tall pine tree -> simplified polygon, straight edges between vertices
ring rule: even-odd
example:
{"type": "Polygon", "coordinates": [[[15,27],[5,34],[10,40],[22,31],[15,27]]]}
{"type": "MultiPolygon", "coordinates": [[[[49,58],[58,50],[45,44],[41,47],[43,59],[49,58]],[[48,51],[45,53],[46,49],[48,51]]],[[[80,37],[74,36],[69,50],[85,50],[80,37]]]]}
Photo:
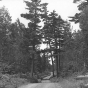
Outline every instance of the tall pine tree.
{"type": "Polygon", "coordinates": [[[34,68],[34,62],[36,57],[35,56],[37,51],[36,50],[38,45],[41,44],[41,37],[42,39],[41,30],[41,26],[39,26],[40,21],[41,23],[41,17],[43,13],[44,15],[44,8],[45,4],[41,4],[41,0],[32,0],[29,2],[30,1],[25,1],[26,4],[28,8],[26,8],[29,12],[30,13],[22,14],[21,15],[21,16],[27,19],[28,21],[29,19],[28,28],[26,28],[26,35],[25,35],[28,40],[29,46],[27,47],[31,47],[31,52],[29,49],[29,51],[32,55],[32,63],[31,67],[31,69],[32,67],[31,72],[33,78],[34,68]]]}
{"type": "MultiPolygon", "coordinates": [[[[54,11],[52,12],[48,15],[47,15],[45,19],[46,19],[45,22],[43,30],[44,28],[43,32],[44,32],[45,43],[47,43],[49,47],[49,51],[51,52],[51,59],[52,57],[52,50],[54,53],[54,55],[56,59],[56,64],[57,76],[58,78],[58,67],[60,68],[60,51],[61,53],[60,47],[62,47],[63,35],[63,33],[64,29],[63,31],[64,22],[60,16],[58,16],[58,14],[54,11]],[[58,60],[58,52],[59,54],[59,61],[58,60]],[[58,61],[59,63],[59,67],[58,65],[58,61]]],[[[54,69],[52,70],[54,71],[54,69]]],[[[54,76],[54,72],[53,73],[54,76]]],[[[54,64],[53,65],[54,67],[54,64]]]]}

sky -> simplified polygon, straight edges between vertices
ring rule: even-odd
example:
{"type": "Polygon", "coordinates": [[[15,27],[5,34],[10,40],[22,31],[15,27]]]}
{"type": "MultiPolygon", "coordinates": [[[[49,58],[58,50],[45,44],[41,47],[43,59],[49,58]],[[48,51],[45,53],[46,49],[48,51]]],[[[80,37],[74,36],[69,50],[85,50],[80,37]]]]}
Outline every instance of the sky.
{"type": "MultiPolygon", "coordinates": [[[[70,16],[74,16],[77,11],[78,13],[77,4],[75,4],[74,5],[73,0],[42,0],[42,2],[47,2],[48,4],[48,9],[50,12],[54,10],[56,10],[56,12],[60,15],[61,15],[62,18],[66,20],[68,20],[69,15],[70,16]]],[[[1,1],[0,2],[0,7],[5,6],[7,8],[9,12],[12,17],[12,22],[15,22],[17,18],[19,18],[21,22],[25,24],[27,27],[28,20],[25,19],[20,16],[21,13],[27,13],[27,10],[25,9],[26,7],[26,3],[25,5],[24,0],[3,0],[1,1]]],[[[75,27],[72,28],[76,29],[79,29],[79,26],[78,25],[74,25],[73,23],[71,24],[75,27]]]]}

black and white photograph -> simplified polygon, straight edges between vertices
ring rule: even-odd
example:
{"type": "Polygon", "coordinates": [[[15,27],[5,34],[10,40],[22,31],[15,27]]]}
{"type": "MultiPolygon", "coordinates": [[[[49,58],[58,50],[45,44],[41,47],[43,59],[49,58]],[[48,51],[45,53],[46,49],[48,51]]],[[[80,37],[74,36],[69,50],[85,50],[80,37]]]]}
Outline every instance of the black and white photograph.
{"type": "Polygon", "coordinates": [[[0,0],[0,88],[88,88],[88,0],[0,0]]]}

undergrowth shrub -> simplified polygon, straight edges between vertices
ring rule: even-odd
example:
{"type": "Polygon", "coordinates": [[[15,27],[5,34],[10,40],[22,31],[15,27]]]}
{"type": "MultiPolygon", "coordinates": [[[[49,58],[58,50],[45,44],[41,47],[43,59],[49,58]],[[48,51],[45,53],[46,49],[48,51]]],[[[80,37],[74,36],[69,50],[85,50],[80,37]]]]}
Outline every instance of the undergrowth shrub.
{"type": "Polygon", "coordinates": [[[29,81],[31,82],[29,83],[38,83],[38,79],[34,77],[30,77],[29,81]]]}

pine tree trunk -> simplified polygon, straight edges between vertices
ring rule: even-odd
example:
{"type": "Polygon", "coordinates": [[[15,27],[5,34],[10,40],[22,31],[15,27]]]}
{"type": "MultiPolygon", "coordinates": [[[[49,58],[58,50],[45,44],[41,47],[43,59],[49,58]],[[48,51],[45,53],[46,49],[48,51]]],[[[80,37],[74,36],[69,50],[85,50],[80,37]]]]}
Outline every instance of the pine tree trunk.
{"type": "Polygon", "coordinates": [[[2,45],[0,43],[0,60],[2,60],[2,45]]]}
{"type": "Polygon", "coordinates": [[[58,53],[57,48],[58,50],[57,43],[57,39],[55,39],[55,43],[56,51],[55,50],[56,54],[55,52],[56,56],[56,67],[57,79],[58,77],[58,53]]]}
{"type": "Polygon", "coordinates": [[[43,68],[45,72],[46,68],[46,61],[45,52],[44,55],[44,64],[43,62],[44,66],[43,64],[44,67],[43,68]]]}
{"type": "MultiPolygon", "coordinates": [[[[33,76],[34,72],[34,62],[35,54],[33,52],[32,57],[32,62],[31,71],[31,75],[33,78],[34,74],[33,76]]],[[[35,51],[35,45],[33,45],[33,51],[35,51]]]]}
{"type": "Polygon", "coordinates": [[[59,61],[58,64],[59,62],[59,76],[60,74],[60,46],[61,48],[60,43],[60,37],[59,39],[59,53],[58,57],[59,61]]]}
{"type": "Polygon", "coordinates": [[[58,77],[58,55],[56,55],[56,67],[57,79],[58,77]]]}
{"type": "Polygon", "coordinates": [[[54,62],[52,57],[52,53],[51,55],[52,65],[53,76],[54,78],[54,62]]]}
{"type": "Polygon", "coordinates": [[[58,53],[56,49],[55,53],[56,57],[56,71],[57,79],[59,75],[58,74],[58,53]]]}
{"type": "Polygon", "coordinates": [[[58,65],[59,69],[59,77],[60,75],[60,51],[58,57],[58,61],[59,65],[58,63],[59,67],[58,65]]]}
{"type": "Polygon", "coordinates": [[[34,70],[34,53],[33,55],[32,62],[31,71],[31,75],[33,78],[34,70]]]}

